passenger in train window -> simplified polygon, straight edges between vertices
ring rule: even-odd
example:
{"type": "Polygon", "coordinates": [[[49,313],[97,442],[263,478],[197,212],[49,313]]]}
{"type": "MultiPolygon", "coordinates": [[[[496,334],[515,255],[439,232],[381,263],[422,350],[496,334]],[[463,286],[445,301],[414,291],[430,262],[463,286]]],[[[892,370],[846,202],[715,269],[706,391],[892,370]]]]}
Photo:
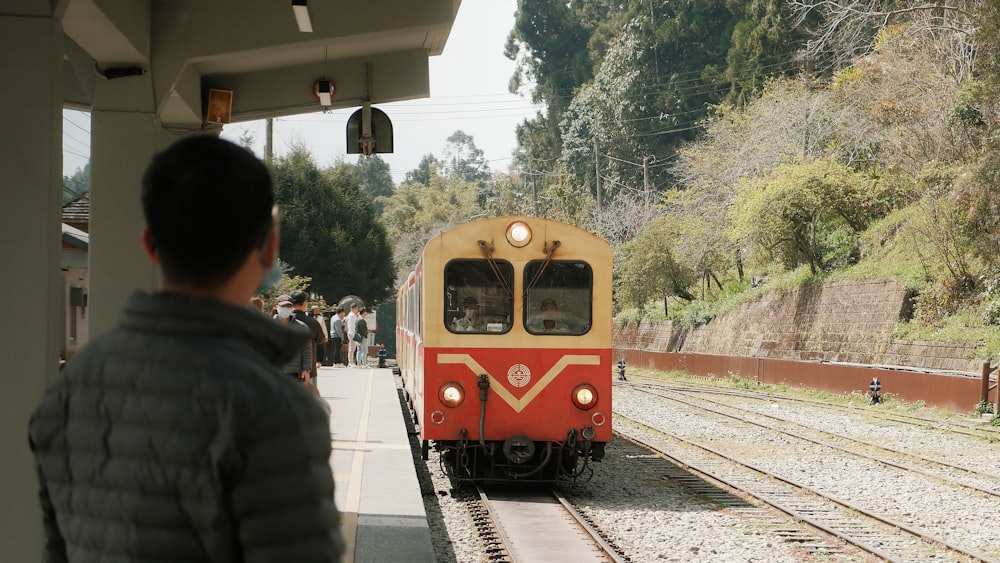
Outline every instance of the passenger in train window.
{"type": "Polygon", "coordinates": [[[485,330],[485,324],[481,319],[479,313],[479,308],[477,300],[472,297],[467,297],[463,302],[464,316],[458,317],[453,320],[452,325],[454,330],[464,332],[480,332],[485,330]]]}

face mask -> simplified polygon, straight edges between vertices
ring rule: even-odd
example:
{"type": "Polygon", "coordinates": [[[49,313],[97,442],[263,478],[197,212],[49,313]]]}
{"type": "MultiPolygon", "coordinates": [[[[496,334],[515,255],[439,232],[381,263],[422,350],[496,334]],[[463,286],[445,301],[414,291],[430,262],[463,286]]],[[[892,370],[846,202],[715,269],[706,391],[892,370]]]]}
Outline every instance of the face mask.
{"type": "Polygon", "coordinates": [[[474,315],[476,310],[472,309],[466,309],[465,316],[467,319],[471,319],[474,315]]]}
{"type": "Polygon", "coordinates": [[[279,282],[282,276],[282,270],[279,264],[277,256],[276,255],[272,268],[266,272],[256,293],[259,294],[264,293],[279,282]]]}
{"type": "Polygon", "coordinates": [[[277,311],[280,318],[289,318],[292,314],[292,308],[288,307],[279,307],[277,311]]]}

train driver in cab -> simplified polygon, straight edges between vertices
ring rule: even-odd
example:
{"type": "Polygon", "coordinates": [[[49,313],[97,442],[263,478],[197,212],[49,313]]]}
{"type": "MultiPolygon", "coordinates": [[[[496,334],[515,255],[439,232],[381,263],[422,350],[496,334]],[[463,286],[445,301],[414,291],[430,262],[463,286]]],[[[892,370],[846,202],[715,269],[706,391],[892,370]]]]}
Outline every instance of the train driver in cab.
{"type": "Polygon", "coordinates": [[[556,301],[552,299],[544,299],[540,306],[540,314],[534,317],[528,328],[532,333],[564,333],[569,330],[569,326],[563,321],[556,301]]]}
{"type": "Polygon", "coordinates": [[[477,300],[472,297],[467,297],[463,302],[464,315],[453,320],[453,330],[461,332],[481,332],[485,330],[485,323],[480,320],[479,311],[477,300]]]}

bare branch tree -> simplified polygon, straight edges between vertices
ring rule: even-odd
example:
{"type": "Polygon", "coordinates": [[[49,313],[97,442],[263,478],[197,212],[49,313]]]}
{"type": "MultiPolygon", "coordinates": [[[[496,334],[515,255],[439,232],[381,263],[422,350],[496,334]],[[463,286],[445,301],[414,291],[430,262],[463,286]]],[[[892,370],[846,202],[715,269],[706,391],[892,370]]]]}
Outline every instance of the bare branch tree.
{"type": "Polygon", "coordinates": [[[663,210],[655,202],[650,200],[650,194],[631,189],[623,188],[615,196],[613,200],[601,208],[594,211],[593,222],[598,235],[604,238],[614,247],[634,239],[643,227],[650,222],[663,214],[663,210]]]}
{"type": "Polygon", "coordinates": [[[909,26],[910,31],[934,35],[942,47],[947,47],[951,52],[942,54],[953,60],[959,79],[968,75],[973,54],[972,35],[975,30],[974,14],[983,0],[955,0],[951,2],[926,2],[916,5],[907,6],[894,0],[789,0],[788,4],[792,12],[794,26],[800,27],[813,37],[802,54],[812,71],[831,72],[848,67],[853,60],[870,52],[875,48],[879,35],[890,26],[917,23],[909,26]],[[946,41],[939,41],[946,36],[950,38],[946,41]]]}

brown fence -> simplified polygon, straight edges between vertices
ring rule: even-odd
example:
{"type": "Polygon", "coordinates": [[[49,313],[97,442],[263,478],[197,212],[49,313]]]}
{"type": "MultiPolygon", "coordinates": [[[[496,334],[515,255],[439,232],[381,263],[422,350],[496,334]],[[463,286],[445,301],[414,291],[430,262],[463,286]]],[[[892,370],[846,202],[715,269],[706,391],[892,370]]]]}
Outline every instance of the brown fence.
{"type": "Polygon", "coordinates": [[[996,401],[996,381],[988,381],[985,386],[981,376],[937,373],[867,366],[761,358],[679,353],[655,352],[631,349],[623,351],[628,366],[665,371],[677,370],[700,376],[726,377],[734,375],[768,384],[780,384],[824,390],[836,393],[868,393],[870,384],[876,377],[881,384],[881,393],[888,393],[899,399],[909,402],[923,401],[927,405],[961,413],[973,412],[987,388],[987,400],[996,401]]]}

